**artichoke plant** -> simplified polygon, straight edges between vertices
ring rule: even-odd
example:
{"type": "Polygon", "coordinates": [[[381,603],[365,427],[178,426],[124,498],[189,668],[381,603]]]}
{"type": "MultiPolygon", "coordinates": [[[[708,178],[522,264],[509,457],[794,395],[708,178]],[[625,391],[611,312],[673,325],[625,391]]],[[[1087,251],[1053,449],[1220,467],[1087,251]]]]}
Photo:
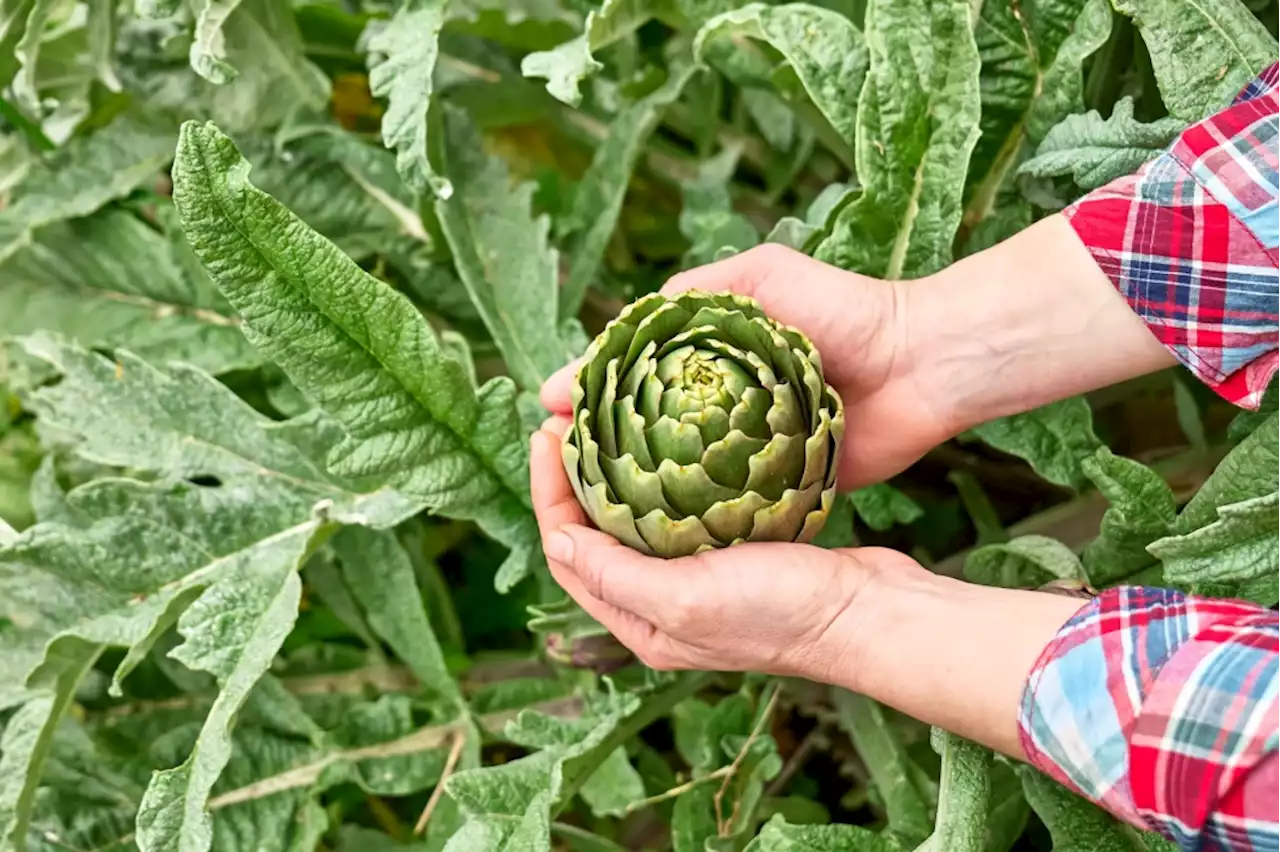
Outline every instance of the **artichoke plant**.
{"type": "Polygon", "coordinates": [[[770,319],[753,300],[736,295],[690,291],[668,298],[656,293],[637,300],[606,326],[588,349],[573,386],[574,421],[563,442],[563,461],[577,497],[596,526],[639,551],[663,557],[675,557],[747,541],[809,541],[824,526],[835,495],[836,470],[844,420],[841,397],[825,382],[819,353],[801,332],[770,319]]]}

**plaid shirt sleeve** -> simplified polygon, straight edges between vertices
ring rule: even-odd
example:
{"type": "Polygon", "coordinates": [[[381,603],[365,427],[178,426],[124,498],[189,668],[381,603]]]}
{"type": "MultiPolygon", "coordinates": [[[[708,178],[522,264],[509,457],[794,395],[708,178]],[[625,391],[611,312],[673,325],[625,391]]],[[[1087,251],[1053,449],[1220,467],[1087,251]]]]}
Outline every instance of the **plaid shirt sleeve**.
{"type": "Polygon", "coordinates": [[[1276,368],[1280,287],[1277,271],[1278,221],[1277,186],[1277,65],[1272,65],[1248,85],[1228,108],[1188,128],[1167,150],[1135,173],[1089,193],[1064,212],[1093,257],[1153,333],[1189,369],[1226,399],[1248,408],[1256,408],[1276,368]]]}
{"type": "Polygon", "coordinates": [[[1276,612],[1245,602],[1192,597],[1170,589],[1119,587],[1107,590],[1081,609],[1060,631],[1035,664],[1019,710],[1022,747],[1034,766],[1127,822],[1163,834],[1185,850],[1275,851],[1280,843],[1280,769],[1277,764],[1280,710],[1277,700],[1280,623],[1276,612]]]}

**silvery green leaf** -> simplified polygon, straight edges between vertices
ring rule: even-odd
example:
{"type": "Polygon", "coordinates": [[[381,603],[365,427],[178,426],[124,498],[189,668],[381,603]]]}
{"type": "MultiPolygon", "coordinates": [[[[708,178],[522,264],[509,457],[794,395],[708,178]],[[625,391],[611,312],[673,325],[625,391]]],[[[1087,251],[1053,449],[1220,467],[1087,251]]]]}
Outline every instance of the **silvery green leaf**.
{"type": "Polygon", "coordinates": [[[581,35],[550,50],[534,52],[525,56],[521,63],[521,73],[528,77],[545,78],[547,91],[560,101],[575,107],[581,103],[580,83],[603,68],[602,64],[593,57],[594,52],[630,35],[651,18],[660,4],[655,0],[603,0],[599,9],[588,13],[581,35]]]}
{"type": "Polygon", "coordinates": [[[982,852],[985,844],[985,824],[990,805],[992,752],[984,747],[939,729],[934,728],[931,737],[934,749],[943,757],[938,795],[938,806],[934,829],[928,840],[918,848],[923,852],[982,852]]]}
{"type": "Polygon", "coordinates": [[[388,106],[382,118],[382,140],[387,147],[396,151],[397,168],[410,187],[419,192],[429,191],[441,198],[449,198],[453,190],[448,180],[435,174],[428,159],[428,137],[427,120],[433,86],[433,79],[438,51],[438,37],[445,20],[447,0],[406,0],[389,21],[374,21],[369,24],[362,38],[368,57],[370,91],[375,97],[387,96],[388,106]]]}
{"type": "Polygon", "coordinates": [[[1026,10],[1013,0],[995,0],[984,3],[974,31],[982,61],[982,134],[976,146],[970,166],[964,223],[984,246],[998,242],[1030,223],[1031,208],[1013,181],[1020,163],[1040,142],[1053,125],[1082,108],[1082,62],[1106,42],[1112,26],[1112,14],[1107,0],[1051,0],[1026,10]]]}
{"type": "Polygon", "coordinates": [[[237,70],[227,62],[225,38],[223,25],[239,6],[239,0],[196,0],[193,4],[196,18],[189,56],[191,67],[198,74],[210,82],[219,85],[231,82],[238,74],[237,70]]]}
{"type": "Polygon", "coordinates": [[[338,532],[330,542],[341,564],[346,584],[362,607],[372,628],[410,668],[421,684],[464,713],[465,704],[456,682],[448,671],[443,654],[427,615],[409,557],[392,532],[349,527],[338,532]]]}
{"type": "Polygon", "coordinates": [[[1218,507],[1218,520],[1191,532],[1160,539],[1150,544],[1147,549],[1163,562],[1165,579],[1173,583],[1241,583],[1268,577],[1275,581],[1280,560],[1280,493],[1273,493],[1218,507]]]}
{"type": "Polygon", "coordinates": [[[854,145],[858,97],[867,72],[868,52],[861,33],[851,20],[837,12],[804,3],[769,6],[762,3],[751,3],[741,8],[726,12],[711,19],[697,33],[694,43],[694,54],[702,59],[708,45],[719,39],[753,38],[764,41],[774,48],[794,70],[813,103],[845,142],[854,145]]]}
{"type": "Polygon", "coordinates": [[[44,167],[31,169],[23,181],[14,189],[11,201],[0,213],[0,262],[6,260],[29,241],[34,230],[53,223],[88,215],[110,201],[124,196],[155,176],[171,156],[172,126],[165,123],[124,114],[93,135],[74,140],[44,167]]]}
{"type": "Polygon", "coordinates": [[[965,559],[964,570],[965,578],[972,582],[1009,588],[1035,588],[1056,579],[1081,580],[1086,578],[1080,560],[1072,550],[1057,540],[1038,535],[1025,535],[1005,543],[991,544],[976,549],[965,559]]]}
{"type": "Polygon", "coordinates": [[[570,360],[573,355],[559,335],[558,290],[558,253],[548,244],[549,219],[532,214],[533,183],[512,187],[505,162],[484,152],[478,131],[464,112],[452,108],[446,111],[441,143],[441,164],[454,189],[451,197],[436,199],[435,208],[459,275],[500,351],[511,375],[522,389],[535,392],[551,374],[570,360]]]}
{"type": "Polygon", "coordinates": [[[923,510],[916,501],[900,490],[886,483],[878,483],[852,492],[849,496],[858,515],[867,526],[876,531],[884,531],[896,524],[909,524],[923,516],[923,510]]]}
{"type": "Polygon", "coordinates": [[[897,731],[886,715],[884,707],[871,699],[842,689],[834,688],[832,693],[841,726],[849,735],[860,757],[867,768],[883,803],[889,830],[908,844],[920,844],[933,832],[934,824],[931,815],[938,791],[922,789],[919,783],[920,777],[897,731]]]}
{"type": "Polygon", "coordinates": [[[684,256],[685,266],[695,266],[714,261],[720,249],[746,250],[759,243],[759,234],[749,220],[734,211],[728,187],[736,168],[741,151],[734,147],[726,147],[723,151],[699,165],[697,174],[683,185],[683,205],[679,219],[680,232],[692,243],[684,256]]]}
{"type": "Polygon", "coordinates": [[[87,217],[52,224],[41,229],[0,268],[0,334],[20,335],[43,328],[64,335],[86,346],[122,347],[159,362],[181,360],[216,374],[256,366],[262,360],[240,333],[238,320],[212,287],[206,293],[183,272],[171,254],[169,241],[138,218],[122,210],[106,210],[87,217]]]}
{"type": "Polygon", "coordinates": [[[1222,507],[1273,493],[1280,487],[1280,416],[1272,413],[1247,437],[1231,450],[1180,513],[1174,525],[1173,534],[1185,534],[1214,523],[1222,507]]]}
{"type": "Polygon", "coordinates": [[[561,317],[573,317],[577,315],[586,292],[597,276],[608,242],[614,231],[635,165],[646,143],[661,119],[664,109],[677,99],[697,70],[691,63],[685,63],[672,69],[664,85],[622,110],[610,125],[607,137],[597,147],[590,166],[575,190],[573,204],[559,230],[572,235],[568,250],[570,262],[568,276],[559,293],[561,317]]]}
{"type": "Polygon", "coordinates": [[[364,490],[328,473],[300,437],[336,440],[336,428],[313,415],[282,423],[273,422],[250,407],[222,384],[195,368],[177,364],[162,372],[127,352],[118,352],[114,361],[75,346],[59,343],[44,334],[19,339],[22,349],[57,370],[62,380],[31,392],[27,403],[45,428],[64,436],[78,456],[100,464],[150,471],[169,478],[215,477],[226,483],[245,483],[273,497],[280,507],[293,506],[295,520],[301,521],[323,500],[331,515],[362,520],[376,526],[391,526],[417,511],[419,505],[389,489],[364,490]],[[112,411],[111,418],[101,418],[101,411],[112,411]]]}
{"type": "Polygon", "coordinates": [[[747,845],[745,852],[896,852],[908,848],[888,833],[877,833],[859,826],[836,824],[824,825],[790,824],[780,815],[776,815],[762,827],[759,834],[747,845]]]}
{"type": "Polygon", "coordinates": [[[1050,831],[1054,852],[1171,852],[1176,848],[1157,835],[1142,832],[1119,822],[1099,808],[1067,790],[1056,782],[1029,766],[1021,766],[1019,770],[1026,795],[1033,809],[1050,831]]]}
{"type": "Polygon", "coordinates": [[[368,274],[247,180],[248,164],[217,128],[190,123],[184,124],[174,171],[175,197],[189,242],[243,319],[247,338],[284,369],[290,380],[343,427],[346,437],[330,452],[329,465],[338,473],[381,481],[449,516],[470,519],[513,550],[498,580],[505,588],[524,577],[539,554],[527,486],[527,447],[515,412],[515,390],[510,380],[494,379],[475,392],[466,371],[439,342],[439,338],[408,299],[368,274]]]}
{"type": "Polygon", "coordinates": [[[1159,154],[1184,129],[1185,123],[1179,119],[1166,117],[1149,123],[1142,123],[1133,118],[1133,101],[1126,96],[1116,103],[1110,116],[1104,120],[1097,111],[1070,115],[1051,128],[1040,143],[1033,156],[1020,166],[1019,173],[1039,177],[1055,177],[1069,174],[1080,189],[1091,190],[1134,172],[1142,165],[1159,154]]]}
{"type": "Polygon", "coordinates": [[[1140,462],[1114,455],[1107,447],[1100,447],[1094,455],[1082,460],[1082,471],[1111,504],[1102,517],[1099,536],[1085,548],[1082,558],[1090,583],[1099,588],[1112,584],[1152,564],[1156,560],[1147,550],[1147,545],[1169,534],[1172,529],[1177,511],[1175,496],[1163,477],[1140,462]]]}
{"type": "Polygon", "coordinates": [[[37,72],[41,45],[46,36],[46,27],[52,14],[58,5],[56,0],[33,0],[23,26],[22,35],[15,47],[15,53],[20,67],[12,82],[14,98],[19,106],[32,116],[39,117],[43,111],[38,91],[37,72]]]}
{"type": "Polygon", "coordinates": [[[1084,397],[1073,397],[1023,413],[1002,418],[974,427],[973,433],[995,448],[1027,460],[1036,472],[1049,481],[1073,488],[1081,488],[1088,482],[1081,467],[1083,459],[1091,455],[1102,445],[1093,430],[1091,410],[1084,397]]]}
{"type": "MultiPolygon", "coordinates": [[[[208,848],[205,800],[229,754],[229,730],[239,707],[293,625],[300,587],[295,571],[321,525],[319,517],[298,515],[274,496],[264,503],[262,493],[249,486],[202,488],[185,484],[147,484],[126,480],[102,480],[74,490],[67,498],[88,523],[84,529],[38,523],[0,553],[0,584],[7,609],[32,617],[53,636],[40,663],[27,678],[28,689],[48,692],[46,714],[34,735],[38,742],[51,736],[75,686],[106,646],[128,649],[114,674],[114,686],[137,665],[162,633],[175,623],[184,641],[170,653],[183,665],[215,675],[222,688],[203,727],[200,748],[181,766],[156,777],[144,801],[140,827],[144,848],[178,848],[167,844],[183,835],[196,842],[193,848],[208,848]]],[[[12,824],[21,825],[29,815],[30,798],[19,797],[12,824]]],[[[34,764],[22,778],[29,789],[39,779],[40,746],[36,747],[34,764]]]]}
{"type": "Polygon", "coordinates": [[[870,0],[863,32],[870,55],[869,69],[858,103],[855,155],[862,195],[840,211],[829,235],[816,249],[815,257],[846,269],[890,279],[917,277],[938,270],[951,261],[951,243],[960,221],[963,189],[970,154],[979,136],[979,59],[967,4],[948,0],[870,0]]]}
{"type": "Polygon", "coordinates": [[[1263,69],[1276,60],[1277,41],[1240,0],[1114,0],[1116,10],[1133,18],[1147,46],[1162,100],[1171,115],[1185,122],[1196,122],[1226,107],[1240,90],[1263,69]]]}

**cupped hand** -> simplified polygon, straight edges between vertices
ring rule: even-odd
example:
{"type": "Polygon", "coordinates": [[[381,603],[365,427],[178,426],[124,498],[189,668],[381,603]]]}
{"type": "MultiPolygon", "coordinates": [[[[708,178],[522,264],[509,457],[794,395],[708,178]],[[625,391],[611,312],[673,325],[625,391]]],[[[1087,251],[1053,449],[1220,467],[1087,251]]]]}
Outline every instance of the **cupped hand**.
{"type": "MultiPolygon", "coordinates": [[[[666,296],[692,289],[737,293],[755,299],[770,316],[807,334],[822,355],[826,379],[842,397],[845,406],[846,428],[838,474],[840,490],[848,490],[884,480],[902,470],[956,431],[920,384],[915,356],[907,350],[907,318],[901,286],[839,269],[782,246],[764,245],[727,259],[678,274],[661,289],[666,296]]],[[[553,375],[542,388],[541,402],[553,414],[570,416],[572,406],[570,392],[578,362],[572,363],[553,375]]]]}
{"type": "Polygon", "coordinates": [[[685,669],[764,672],[834,682],[837,668],[848,672],[859,643],[854,601],[862,597],[883,571],[924,570],[902,554],[883,549],[826,550],[806,544],[750,543],[676,559],[650,558],[591,528],[564,472],[560,443],[570,420],[552,416],[531,439],[531,477],[533,501],[550,570],[559,584],[589,613],[648,666],[662,670],[685,669]]]}

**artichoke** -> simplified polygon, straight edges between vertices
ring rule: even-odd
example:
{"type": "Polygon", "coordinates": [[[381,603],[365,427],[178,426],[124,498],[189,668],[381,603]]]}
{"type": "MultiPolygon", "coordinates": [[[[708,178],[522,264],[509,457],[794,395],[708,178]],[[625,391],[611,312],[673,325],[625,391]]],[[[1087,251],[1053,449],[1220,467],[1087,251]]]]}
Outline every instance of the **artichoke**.
{"type": "Polygon", "coordinates": [[[824,380],[820,354],[801,332],[771,320],[754,300],[735,295],[689,291],[670,298],[655,293],[633,302],[591,342],[573,385],[573,425],[563,441],[563,462],[577,497],[596,526],[642,553],[670,558],[747,541],[808,541],[822,529],[834,500],[837,462],[845,422],[841,398],[824,380]]]}

